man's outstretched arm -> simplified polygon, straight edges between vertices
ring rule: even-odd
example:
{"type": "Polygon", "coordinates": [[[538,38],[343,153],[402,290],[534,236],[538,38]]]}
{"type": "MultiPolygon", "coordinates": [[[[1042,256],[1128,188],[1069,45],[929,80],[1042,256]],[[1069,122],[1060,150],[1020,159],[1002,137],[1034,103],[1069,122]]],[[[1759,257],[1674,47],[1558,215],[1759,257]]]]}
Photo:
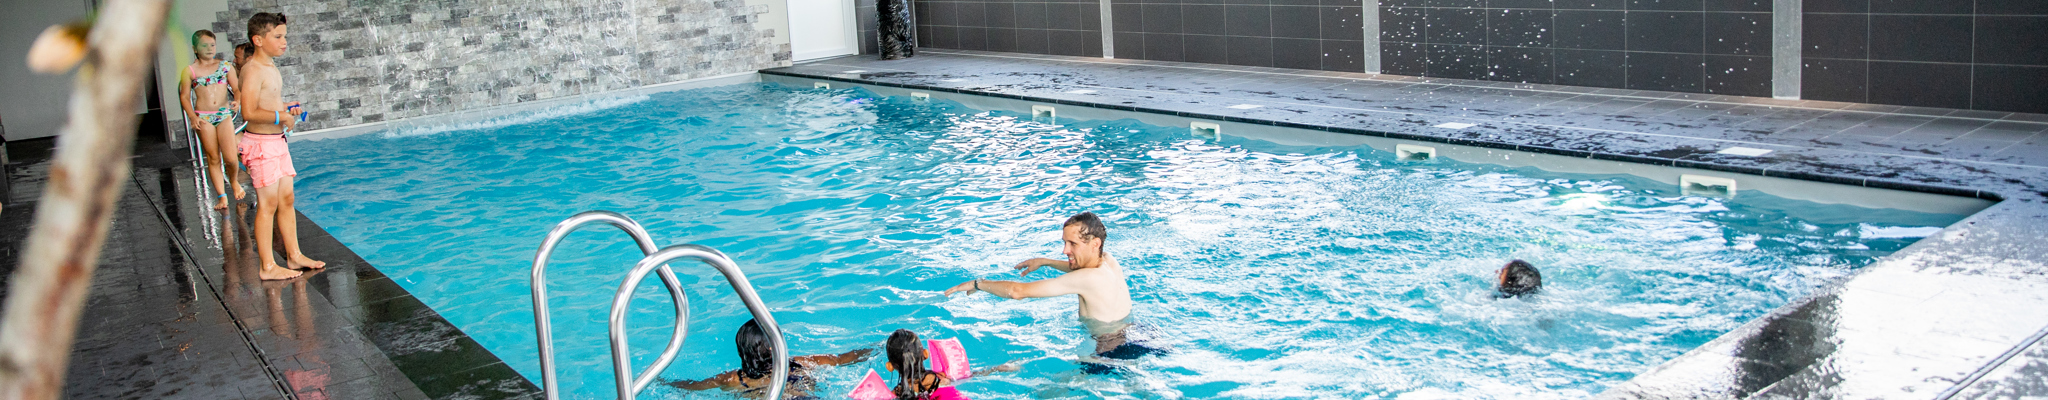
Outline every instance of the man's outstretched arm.
{"type": "Polygon", "coordinates": [[[1038,268],[1042,267],[1049,266],[1064,273],[1072,272],[1072,268],[1070,263],[1066,261],[1046,258],[1035,258],[1018,263],[1013,269],[1020,270],[1019,277],[1027,276],[1038,268]]]}
{"type": "Polygon", "coordinates": [[[947,290],[946,295],[963,292],[981,291],[1009,299],[1038,298],[1059,296],[1079,293],[1082,279],[1071,274],[1048,279],[1030,282],[1021,282],[977,279],[959,284],[947,290]]]}

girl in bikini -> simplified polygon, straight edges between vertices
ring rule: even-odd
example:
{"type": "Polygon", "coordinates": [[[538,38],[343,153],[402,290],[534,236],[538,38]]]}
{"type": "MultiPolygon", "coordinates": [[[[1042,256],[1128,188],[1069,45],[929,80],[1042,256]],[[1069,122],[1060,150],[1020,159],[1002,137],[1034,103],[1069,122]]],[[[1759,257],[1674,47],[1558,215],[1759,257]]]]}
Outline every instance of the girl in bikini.
{"type": "Polygon", "coordinates": [[[239,83],[232,64],[215,58],[215,36],[209,30],[199,30],[193,34],[192,41],[195,60],[180,76],[180,100],[190,126],[199,136],[209,178],[219,201],[214,205],[214,209],[224,209],[228,203],[226,189],[232,184],[234,198],[241,199],[246,195],[243,189],[236,181],[234,166],[223,167],[223,160],[234,160],[225,155],[223,149],[234,149],[237,143],[233,125],[239,106],[234,102],[229,100],[239,83]]]}

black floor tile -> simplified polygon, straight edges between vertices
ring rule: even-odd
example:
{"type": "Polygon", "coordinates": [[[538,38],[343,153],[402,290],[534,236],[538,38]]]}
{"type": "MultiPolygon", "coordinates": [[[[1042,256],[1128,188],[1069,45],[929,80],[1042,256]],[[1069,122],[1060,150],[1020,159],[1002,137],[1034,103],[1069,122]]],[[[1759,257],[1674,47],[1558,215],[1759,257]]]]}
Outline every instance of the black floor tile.
{"type": "MultiPolygon", "coordinates": [[[[329,267],[304,278],[281,281],[256,280],[253,241],[247,232],[248,203],[237,203],[229,214],[210,210],[192,182],[193,169],[182,157],[187,151],[156,144],[139,146],[132,181],[119,202],[76,339],[65,398],[131,398],[276,399],[292,394],[301,399],[374,399],[447,397],[458,393],[421,391],[391,360],[390,349],[378,346],[361,329],[396,318],[363,312],[365,303],[411,299],[408,294],[301,215],[301,240],[310,256],[330,261],[329,267]]],[[[48,158],[29,142],[8,150],[25,156],[9,167],[9,203],[0,212],[0,228],[25,232],[34,208],[30,200],[41,191],[48,158]]],[[[11,273],[24,237],[0,234],[0,266],[11,273]]],[[[504,366],[495,357],[483,352],[460,370],[504,366]]],[[[533,388],[507,368],[500,368],[505,388],[533,388]]],[[[484,398],[514,398],[526,395],[478,392],[484,398]]],[[[407,320],[439,315],[405,311],[407,320]]],[[[411,342],[386,340],[392,348],[410,348],[411,342]]],[[[469,340],[449,325],[449,337],[469,340]]]]}

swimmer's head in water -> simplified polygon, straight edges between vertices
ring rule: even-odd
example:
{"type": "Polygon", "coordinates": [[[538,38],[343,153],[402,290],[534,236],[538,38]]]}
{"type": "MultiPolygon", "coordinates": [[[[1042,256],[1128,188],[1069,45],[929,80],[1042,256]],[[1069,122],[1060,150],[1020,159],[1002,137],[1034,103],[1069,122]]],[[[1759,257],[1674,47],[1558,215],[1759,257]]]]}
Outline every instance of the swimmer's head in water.
{"type": "Polygon", "coordinates": [[[755,320],[749,320],[739,330],[735,338],[742,364],[739,374],[748,379],[757,379],[774,373],[774,351],[773,344],[755,320]]]}
{"type": "Polygon", "coordinates": [[[924,386],[925,376],[933,373],[924,367],[927,356],[922,340],[913,331],[899,329],[892,333],[885,346],[889,363],[886,367],[899,374],[899,383],[892,389],[899,399],[923,399],[935,388],[924,386]]]}
{"type": "Polygon", "coordinates": [[[1510,297],[1532,293],[1540,289],[1542,285],[1542,280],[1539,272],[1529,263],[1518,259],[1510,262],[1499,270],[1497,290],[1503,295],[1510,297]]]}
{"type": "Polygon", "coordinates": [[[1062,226],[1063,252],[1072,263],[1080,264],[1076,267],[1090,267],[1100,264],[1106,239],[1106,228],[1099,217],[1091,212],[1084,212],[1068,218],[1062,226]]]}

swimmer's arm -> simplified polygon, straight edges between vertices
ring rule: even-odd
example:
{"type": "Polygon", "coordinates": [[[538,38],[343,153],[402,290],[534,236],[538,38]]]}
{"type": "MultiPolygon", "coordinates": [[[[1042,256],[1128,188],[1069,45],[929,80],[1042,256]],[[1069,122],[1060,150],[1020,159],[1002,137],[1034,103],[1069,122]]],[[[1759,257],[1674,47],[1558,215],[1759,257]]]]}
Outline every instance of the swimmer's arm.
{"type": "Polygon", "coordinates": [[[1013,269],[1020,270],[1019,277],[1027,276],[1039,267],[1048,266],[1060,271],[1063,273],[1072,272],[1071,265],[1065,261],[1046,258],[1034,258],[1017,264],[1013,269]]]}
{"type": "Polygon", "coordinates": [[[1071,273],[1054,278],[1030,282],[1021,282],[986,280],[979,280],[980,289],[993,295],[1010,299],[1039,298],[1051,297],[1081,293],[1085,281],[1083,277],[1071,273]]]}
{"type": "MultiPolygon", "coordinates": [[[[238,74],[230,73],[225,75],[229,85],[226,89],[227,95],[231,98],[236,99],[240,98],[238,91],[240,88],[240,81],[238,74]]],[[[234,109],[239,110],[242,108],[238,101],[228,102],[234,109]]],[[[231,71],[237,71],[231,62],[222,61],[229,64],[231,71]]]]}
{"type": "Polygon", "coordinates": [[[199,125],[199,117],[194,108],[196,105],[192,103],[189,75],[181,72],[178,85],[179,89],[179,98],[181,106],[185,113],[189,125],[196,127],[199,125]]]}
{"type": "Polygon", "coordinates": [[[1004,373],[1015,372],[1019,370],[1022,360],[1014,360],[1003,364],[974,371],[971,377],[979,377],[989,375],[996,373],[1004,373]]]}
{"type": "Polygon", "coordinates": [[[666,382],[667,385],[686,390],[699,391],[723,388],[729,386],[735,373],[734,371],[728,371],[715,376],[701,380],[691,381],[674,381],[666,382]]]}
{"type": "Polygon", "coordinates": [[[867,359],[876,350],[872,348],[863,348],[836,355],[830,354],[822,354],[798,357],[792,361],[804,364],[815,366],[839,366],[859,362],[867,359]]]}

